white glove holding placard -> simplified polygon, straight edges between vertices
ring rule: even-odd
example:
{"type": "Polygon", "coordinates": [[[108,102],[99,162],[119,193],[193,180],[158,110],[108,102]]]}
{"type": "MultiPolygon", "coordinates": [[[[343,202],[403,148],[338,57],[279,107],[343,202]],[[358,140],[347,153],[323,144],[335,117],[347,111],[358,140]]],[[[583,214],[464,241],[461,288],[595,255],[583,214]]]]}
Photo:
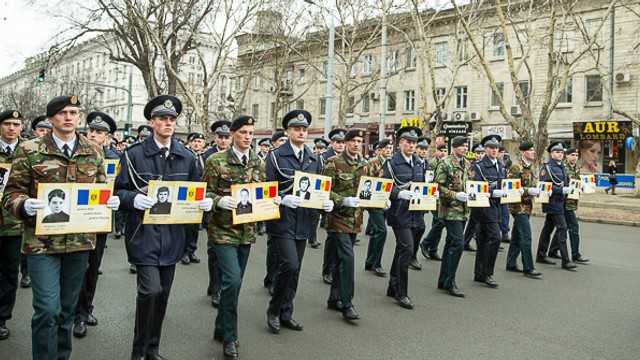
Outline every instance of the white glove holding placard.
{"type": "Polygon", "coordinates": [[[292,195],[286,195],[282,200],[281,205],[294,209],[298,207],[300,204],[302,200],[300,197],[292,195]]]}
{"type": "Polygon", "coordinates": [[[532,187],[530,188],[528,188],[527,191],[528,195],[535,196],[539,195],[540,194],[540,190],[538,188],[532,187]]]}
{"type": "Polygon", "coordinates": [[[356,208],[358,203],[360,199],[356,197],[348,197],[343,200],[342,206],[346,207],[355,208],[356,208]]]}
{"type": "Polygon", "coordinates": [[[524,195],[525,192],[523,188],[520,188],[519,191],[521,196],[524,195]]]}
{"type": "Polygon", "coordinates": [[[549,190],[548,192],[548,196],[551,197],[553,194],[553,190],[549,190]]]}
{"type": "Polygon", "coordinates": [[[440,194],[438,190],[436,190],[434,194],[435,198],[438,199],[439,199],[439,196],[440,194]]]}
{"type": "Polygon", "coordinates": [[[28,216],[35,216],[37,212],[37,210],[45,208],[46,204],[44,201],[38,199],[30,198],[24,202],[24,209],[28,216]]]}
{"type": "Polygon", "coordinates": [[[133,205],[135,209],[139,210],[143,210],[150,209],[156,202],[155,200],[145,195],[139,194],[135,196],[133,205]]]}
{"type": "Polygon", "coordinates": [[[411,199],[413,196],[413,192],[412,192],[408,190],[401,190],[398,194],[398,199],[403,200],[411,200],[411,199]]]}
{"type": "Polygon", "coordinates": [[[564,195],[567,195],[572,193],[572,188],[570,187],[563,187],[563,189],[562,190],[564,195]]]}
{"type": "Polygon", "coordinates": [[[469,197],[467,193],[463,192],[457,192],[455,196],[456,200],[460,201],[461,202],[467,202],[468,198],[469,197]]]}
{"type": "Polygon", "coordinates": [[[213,199],[208,197],[200,201],[198,208],[201,210],[207,212],[211,210],[213,205],[213,199]]]}
{"type": "Polygon", "coordinates": [[[224,210],[232,210],[236,208],[237,208],[238,202],[238,201],[230,196],[224,196],[217,202],[217,207],[224,210]]]}
{"type": "Polygon", "coordinates": [[[389,200],[388,199],[385,203],[385,205],[384,210],[388,210],[391,206],[391,201],[389,200]]]}
{"type": "Polygon", "coordinates": [[[119,207],[121,202],[118,196],[112,196],[107,200],[106,205],[107,207],[112,210],[118,210],[119,207]]]}
{"type": "Polygon", "coordinates": [[[273,200],[274,204],[279,205],[282,203],[282,197],[278,195],[279,196],[276,196],[273,200]]]}
{"type": "Polygon", "coordinates": [[[504,192],[500,189],[494,189],[492,193],[492,197],[497,198],[498,198],[502,197],[503,193],[504,192]]]}
{"type": "Polygon", "coordinates": [[[328,213],[332,211],[334,207],[334,202],[330,200],[329,200],[322,202],[323,210],[328,213]]]}

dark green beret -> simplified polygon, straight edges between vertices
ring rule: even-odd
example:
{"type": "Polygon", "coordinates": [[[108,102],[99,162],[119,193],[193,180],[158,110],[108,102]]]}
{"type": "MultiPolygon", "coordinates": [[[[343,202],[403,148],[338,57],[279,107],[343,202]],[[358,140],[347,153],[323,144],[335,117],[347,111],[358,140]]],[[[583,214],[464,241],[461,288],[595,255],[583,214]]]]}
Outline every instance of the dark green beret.
{"type": "Polygon", "coordinates": [[[46,107],[46,116],[50,118],[68,106],[76,107],[80,107],[80,102],[76,96],[59,96],[50,100],[46,107]]]}
{"type": "Polygon", "coordinates": [[[352,130],[348,130],[344,137],[344,141],[349,141],[355,138],[355,137],[359,137],[363,139],[364,139],[365,135],[365,131],[360,129],[350,129],[352,130]]]}
{"type": "Polygon", "coordinates": [[[240,115],[233,120],[230,127],[230,131],[235,131],[246,125],[249,125],[254,126],[256,122],[254,118],[251,116],[244,115],[240,115]]]}
{"type": "Polygon", "coordinates": [[[203,134],[197,132],[193,132],[189,134],[188,133],[187,140],[190,142],[197,139],[205,140],[205,138],[203,134]]]}
{"type": "Polygon", "coordinates": [[[463,144],[468,143],[468,139],[465,137],[461,136],[457,136],[451,140],[451,144],[452,148],[456,148],[463,145],[463,144]]]}
{"type": "Polygon", "coordinates": [[[533,142],[527,141],[523,141],[519,146],[519,150],[522,151],[527,151],[533,148],[534,146],[533,142]]]}
{"type": "Polygon", "coordinates": [[[276,142],[279,139],[286,136],[285,132],[282,130],[278,130],[276,131],[275,131],[273,135],[272,135],[270,139],[272,143],[276,142]]]}
{"type": "Polygon", "coordinates": [[[22,116],[20,112],[16,110],[10,109],[11,110],[6,110],[1,113],[0,114],[0,123],[5,120],[22,120],[22,116]]]}

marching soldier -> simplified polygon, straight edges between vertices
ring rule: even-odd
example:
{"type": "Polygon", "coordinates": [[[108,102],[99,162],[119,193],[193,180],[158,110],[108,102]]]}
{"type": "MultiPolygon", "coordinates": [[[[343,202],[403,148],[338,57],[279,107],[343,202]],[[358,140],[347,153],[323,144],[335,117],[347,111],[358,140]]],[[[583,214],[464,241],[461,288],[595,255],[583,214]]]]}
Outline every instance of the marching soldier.
{"type": "Polygon", "coordinates": [[[509,247],[506,266],[506,271],[523,272],[526,277],[536,278],[543,275],[535,269],[532,254],[532,240],[530,220],[533,205],[532,202],[533,198],[539,194],[539,190],[536,185],[535,173],[531,169],[536,153],[532,142],[524,141],[519,145],[520,157],[508,170],[508,179],[520,179],[522,192],[521,203],[509,203],[509,210],[514,220],[512,235],[509,247]],[[517,258],[522,254],[523,270],[517,266],[517,258]]]}
{"type": "MultiPolygon", "coordinates": [[[[477,240],[478,228],[478,221],[473,211],[471,211],[469,218],[466,224],[464,235],[464,249],[467,251],[475,251],[477,250],[471,246],[471,240],[477,240]]],[[[475,158],[470,162],[471,168],[472,168],[485,157],[486,153],[481,143],[477,143],[472,146],[472,150],[474,153],[475,158]]]]}
{"type": "Polygon", "coordinates": [[[438,282],[438,287],[454,297],[465,297],[464,293],[458,289],[455,279],[457,269],[462,255],[464,238],[463,237],[464,224],[467,219],[468,211],[466,204],[468,197],[465,186],[469,176],[470,167],[465,158],[468,148],[468,141],[465,137],[459,136],[451,139],[452,154],[441,161],[436,168],[435,177],[440,195],[439,218],[443,220],[447,233],[438,282]]]}
{"type": "MultiPolygon", "coordinates": [[[[95,249],[95,233],[68,234],[44,236],[35,235],[35,217],[38,209],[45,209],[45,202],[36,198],[38,183],[102,183],[106,181],[103,152],[100,147],[79,134],[75,129],[80,120],[79,102],[76,96],[59,96],[51,100],[46,107],[47,120],[53,125],[53,131],[43,136],[26,142],[16,149],[9,180],[4,192],[3,205],[12,215],[23,221],[22,253],[26,254],[32,285],[34,315],[32,319],[32,355],[34,359],[69,359],[72,348],[72,330],[74,319],[74,312],[83,281],[90,250],[95,249]]],[[[116,196],[111,196],[107,203],[108,208],[117,209],[121,200],[116,196]]]]}
{"type": "Polygon", "coordinates": [[[265,165],[250,148],[253,136],[254,120],[251,116],[237,116],[229,127],[232,146],[209,157],[206,162],[202,181],[207,183],[207,199],[213,199],[214,210],[209,214],[208,225],[208,241],[213,244],[222,273],[222,281],[220,302],[215,322],[214,339],[223,342],[223,350],[225,359],[237,358],[238,333],[237,329],[238,299],[244,274],[252,243],[256,240],[256,223],[232,224],[232,210],[238,207],[238,201],[231,196],[231,185],[265,181],[265,165]]]}
{"type": "Polygon", "coordinates": [[[316,155],[320,155],[325,152],[329,144],[326,140],[322,138],[319,138],[314,140],[314,145],[315,143],[314,150],[316,154],[316,155]]]}
{"type": "MultiPolygon", "coordinates": [[[[441,257],[439,256],[437,251],[442,235],[442,231],[445,227],[444,221],[438,217],[438,210],[431,210],[432,218],[432,222],[430,231],[420,244],[421,254],[427,259],[438,261],[441,261],[441,257]]],[[[441,160],[448,156],[447,144],[442,143],[437,145],[436,150],[436,157],[429,162],[432,169],[436,169],[441,160]]],[[[435,173],[434,175],[434,183],[435,181],[435,173]]]]}
{"type": "Polygon", "coordinates": [[[143,142],[145,139],[153,134],[153,128],[148,125],[140,125],[137,130],[138,132],[137,142],[143,142]]]}
{"type": "Polygon", "coordinates": [[[210,128],[214,135],[214,140],[215,144],[211,146],[208,150],[204,152],[203,156],[204,162],[211,155],[216,153],[220,151],[226,150],[229,146],[231,142],[230,134],[230,130],[231,122],[227,120],[220,120],[213,123],[210,128]]]}
{"type": "Polygon", "coordinates": [[[284,130],[276,130],[272,135],[270,139],[271,141],[272,148],[277,148],[288,141],[288,138],[284,130]]]}
{"type": "MultiPolygon", "coordinates": [[[[418,139],[415,152],[419,159],[422,165],[425,172],[433,169],[427,159],[428,151],[431,141],[432,140],[428,137],[423,136],[418,139]]],[[[409,266],[415,270],[421,270],[422,266],[417,259],[417,254],[423,234],[424,234],[424,227],[422,233],[417,233],[414,238],[413,251],[409,266]]],[[[432,180],[427,179],[425,175],[425,182],[432,182],[432,180]]]]}
{"type": "MultiPolygon", "coordinates": [[[[147,224],[142,223],[144,212],[154,206],[156,200],[147,195],[148,182],[152,180],[173,181],[200,181],[200,173],[193,155],[173,137],[176,126],[176,119],[183,108],[179,99],[170,95],[161,95],[149,100],[144,109],[144,115],[149,122],[153,135],[146,138],[143,142],[132,145],[125,153],[122,159],[121,170],[116,179],[115,186],[116,193],[122,198],[122,209],[129,213],[125,233],[125,244],[129,262],[137,266],[137,292],[134,336],[132,350],[132,359],[164,359],[159,353],[161,331],[175,272],[175,266],[181,259],[184,248],[184,233],[182,224],[163,225],[147,224]]],[[[209,197],[199,203],[199,210],[207,211],[211,209],[212,201],[209,197]]]]}
{"type": "Polygon", "coordinates": [[[264,161],[269,152],[271,148],[271,143],[269,138],[263,138],[257,143],[260,147],[260,152],[257,153],[257,157],[258,156],[264,161]]]}
{"type": "Polygon", "coordinates": [[[550,159],[542,165],[539,179],[543,182],[552,182],[552,187],[548,204],[542,204],[542,210],[546,215],[544,224],[539,237],[536,262],[546,264],[555,265],[556,263],[547,257],[547,252],[551,238],[551,234],[555,228],[557,235],[557,240],[562,260],[562,269],[574,270],[578,266],[570,260],[566,244],[567,226],[565,218],[565,195],[570,194],[572,189],[568,186],[568,179],[565,167],[562,161],[564,156],[564,143],[561,141],[554,141],[548,146],[547,150],[550,154],[550,159]]]}
{"type": "MultiPolygon", "coordinates": [[[[321,245],[317,238],[317,230],[321,215],[320,213],[314,213],[313,216],[313,220],[311,226],[313,230],[310,234],[308,239],[308,243],[312,249],[317,249],[321,245]]],[[[328,143],[325,139],[319,138],[314,140],[314,153],[320,157],[326,150],[328,143]]]]}
{"type": "MultiPolygon", "coordinates": [[[[182,264],[187,265],[191,263],[199,263],[202,261],[195,254],[197,247],[197,242],[199,234],[200,224],[184,224],[185,238],[185,247],[181,261],[182,264]]],[[[204,167],[203,153],[206,142],[204,135],[196,132],[188,133],[188,148],[196,159],[196,163],[201,173],[204,167]]]]}

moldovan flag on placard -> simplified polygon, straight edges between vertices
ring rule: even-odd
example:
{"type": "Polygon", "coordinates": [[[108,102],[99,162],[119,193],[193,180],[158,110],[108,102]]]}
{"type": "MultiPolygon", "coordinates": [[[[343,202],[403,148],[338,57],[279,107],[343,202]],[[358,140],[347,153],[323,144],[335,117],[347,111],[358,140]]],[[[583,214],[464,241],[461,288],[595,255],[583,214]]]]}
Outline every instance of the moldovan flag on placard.
{"type": "Polygon", "coordinates": [[[256,192],[256,200],[275,198],[277,194],[277,187],[275,186],[269,186],[267,187],[257,187],[255,188],[256,192]]]}
{"type": "Polygon", "coordinates": [[[78,190],[77,199],[77,205],[106,205],[107,201],[111,194],[111,190],[89,190],[82,189],[78,190]]]}
{"type": "Polygon", "coordinates": [[[326,180],[324,180],[316,179],[315,190],[328,191],[330,191],[330,181],[326,180]]]}
{"type": "Polygon", "coordinates": [[[392,182],[385,182],[381,181],[377,183],[376,187],[376,191],[390,192],[392,187],[392,182]]]}
{"type": "Polygon", "coordinates": [[[517,189],[521,188],[520,187],[520,182],[510,182],[512,181],[508,182],[508,190],[517,189]]]}
{"type": "Polygon", "coordinates": [[[423,188],[423,195],[435,195],[435,194],[437,187],[435,186],[426,186],[424,187],[423,188]]]}
{"type": "Polygon", "coordinates": [[[545,185],[546,184],[541,184],[540,186],[540,190],[543,191],[547,191],[547,192],[551,190],[552,186],[547,184],[545,185]]]}
{"type": "Polygon", "coordinates": [[[477,184],[476,189],[477,193],[488,193],[488,185],[484,184],[486,185],[477,184]]]}
{"type": "Polygon", "coordinates": [[[177,201],[198,201],[203,200],[205,191],[205,187],[182,187],[181,185],[178,189],[177,201]]]}

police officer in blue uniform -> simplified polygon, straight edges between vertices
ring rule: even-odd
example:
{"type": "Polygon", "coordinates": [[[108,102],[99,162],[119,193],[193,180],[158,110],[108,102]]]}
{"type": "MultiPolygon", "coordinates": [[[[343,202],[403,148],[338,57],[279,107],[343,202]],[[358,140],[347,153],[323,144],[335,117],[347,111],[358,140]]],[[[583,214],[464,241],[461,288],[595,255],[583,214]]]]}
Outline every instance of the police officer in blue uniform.
{"type": "Polygon", "coordinates": [[[142,142],[153,134],[153,129],[148,125],[140,125],[137,129],[138,133],[137,140],[137,142],[142,142]]]}
{"type": "MultiPolygon", "coordinates": [[[[121,209],[129,212],[125,234],[125,241],[129,262],[137,266],[137,293],[134,335],[132,351],[132,359],[164,359],[159,353],[159,349],[162,326],[175,273],[175,264],[179,262],[184,250],[184,233],[182,224],[167,225],[141,224],[145,210],[154,206],[155,200],[147,195],[149,180],[176,181],[199,181],[201,175],[192,154],[173,137],[177,119],[183,106],[178,98],[168,95],[160,95],[149,101],[144,109],[144,114],[153,129],[153,136],[147,137],[145,141],[132,145],[125,153],[122,159],[121,170],[115,181],[115,192],[121,199],[121,209]]],[[[209,197],[199,203],[200,210],[209,211],[213,202],[209,197]]]]}
{"type": "MultiPolygon", "coordinates": [[[[185,247],[181,263],[187,265],[192,263],[196,264],[201,262],[200,258],[196,256],[197,244],[201,224],[184,224],[185,238],[185,247]]],[[[196,160],[196,164],[202,174],[204,167],[203,149],[206,144],[205,138],[203,134],[196,132],[192,132],[187,135],[187,144],[186,148],[192,153],[196,160]]]]}
{"type": "Polygon", "coordinates": [[[214,135],[215,144],[211,146],[208,150],[204,152],[203,157],[204,162],[211,155],[226,149],[230,144],[230,131],[231,121],[225,120],[220,120],[213,123],[210,128],[214,135]]]}
{"type": "Polygon", "coordinates": [[[271,143],[269,138],[262,138],[258,143],[259,147],[260,145],[260,150],[261,151],[257,152],[257,156],[261,158],[263,161],[267,158],[266,157],[271,149],[271,143]]]}
{"type": "MultiPolygon", "coordinates": [[[[431,164],[427,161],[427,157],[429,146],[431,142],[430,138],[425,136],[421,136],[417,141],[416,150],[416,155],[418,156],[419,160],[422,165],[425,172],[428,170],[432,170],[431,164]]],[[[422,270],[422,266],[417,257],[417,253],[419,249],[422,236],[424,233],[424,227],[423,232],[417,234],[414,238],[413,253],[409,265],[412,269],[417,270],[422,270]]],[[[425,176],[425,181],[429,180],[425,176]]]]}
{"type": "Polygon", "coordinates": [[[566,243],[567,231],[567,224],[564,216],[565,208],[565,195],[570,194],[572,189],[568,186],[569,182],[563,161],[565,150],[563,141],[554,141],[548,146],[547,150],[550,155],[550,159],[542,165],[540,172],[539,181],[544,182],[552,182],[552,187],[550,197],[548,204],[542,204],[542,211],[546,214],[545,221],[539,237],[536,262],[545,264],[556,265],[547,255],[552,232],[556,230],[558,244],[562,260],[562,268],[569,270],[575,269],[578,266],[570,260],[566,243]]]}
{"type": "MultiPolygon", "coordinates": [[[[477,239],[477,226],[478,222],[472,211],[470,214],[469,220],[467,221],[464,233],[464,249],[467,251],[477,251],[471,244],[471,240],[477,239]]],[[[471,149],[475,156],[475,158],[470,161],[470,165],[472,168],[480,161],[485,157],[485,153],[484,149],[480,143],[475,143],[471,149]]]]}
{"type": "Polygon", "coordinates": [[[500,199],[502,195],[501,185],[502,175],[504,172],[503,165],[497,157],[498,151],[500,145],[501,137],[497,135],[488,135],[482,139],[481,144],[485,152],[485,156],[472,167],[471,179],[477,181],[483,181],[488,183],[490,198],[490,207],[486,208],[473,208],[471,212],[478,222],[478,228],[477,249],[474,273],[474,281],[481,282],[491,287],[497,287],[498,283],[493,278],[496,260],[501,237],[500,232],[501,208],[500,199]]]}

